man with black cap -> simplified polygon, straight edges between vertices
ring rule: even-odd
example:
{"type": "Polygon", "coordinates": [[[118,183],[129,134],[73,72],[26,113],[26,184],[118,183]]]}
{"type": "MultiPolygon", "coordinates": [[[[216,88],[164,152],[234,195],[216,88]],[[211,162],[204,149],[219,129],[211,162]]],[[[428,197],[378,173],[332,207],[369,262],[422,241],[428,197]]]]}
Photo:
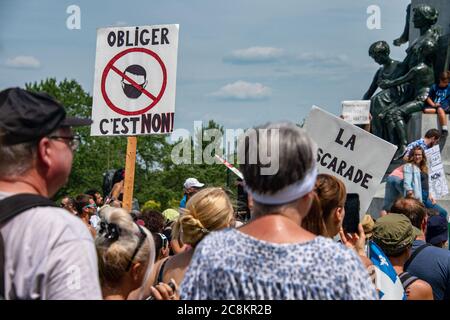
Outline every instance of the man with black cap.
{"type": "Polygon", "coordinates": [[[426,236],[426,241],[435,247],[444,248],[448,245],[448,224],[447,220],[443,217],[439,215],[435,215],[430,217],[429,218],[427,223],[426,236]]]}
{"type": "Polygon", "coordinates": [[[4,261],[0,267],[1,283],[0,291],[5,299],[101,299],[96,253],[93,239],[85,225],[78,219],[63,209],[54,207],[46,198],[51,198],[67,181],[71,170],[73,155],[80,141],[78,136],[73,134],[71,127],[89,125],[93,122],[88,119],[67,117],[63,106],[47,94],[35,93],[18,88],[11,88],[0,92],[0,208],[1,230],[0,256],[4,261]],[[26,199],[29,209],[13,215],[10,210],[16,211],[26,199]],[[37,203],[33,206],[29,204],[31,198],[37,203]]]}

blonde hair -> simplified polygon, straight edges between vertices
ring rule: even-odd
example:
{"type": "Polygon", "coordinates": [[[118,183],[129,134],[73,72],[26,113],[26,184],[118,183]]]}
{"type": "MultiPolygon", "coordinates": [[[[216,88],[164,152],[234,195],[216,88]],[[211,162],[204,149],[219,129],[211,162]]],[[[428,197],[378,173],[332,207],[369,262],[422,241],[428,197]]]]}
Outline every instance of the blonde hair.
{"type": "Polygon", "coordinates": [[[233,218],[234,210],[228,195],[220,188],[206,188],[196,193],[187,203],[186,208],[176,222],[173,228],[173,232],[174,238],[180,238],[183,242],[194,246],[207,234],[212,231],[222,229],[230,225],[233,218]]]}
{"type": "Polygon", "coordinates": [[[100,279],[102,286],[106,284],[117,284],[128,271],[127,268],[130,264],[138,262],[144,265],[148,264],[147,269],[150,270],[153,264],[155,252],[153,238],[150,232],[143,227],[139,227],[133,220],[130,214],[125,209],[106,206],[100,211],[101,223],[100,229],[97,233],[95,241],[98,257],[99,271],[100,279]],[[113,236],[107,232],[102,232],[102,226],[114,227],[117,231],[117,235],[113,236]],[[141,237],[141,230],[145,233],[146,237],[137,251],[133,259],[132,256],[139,245],[141,237]]]}

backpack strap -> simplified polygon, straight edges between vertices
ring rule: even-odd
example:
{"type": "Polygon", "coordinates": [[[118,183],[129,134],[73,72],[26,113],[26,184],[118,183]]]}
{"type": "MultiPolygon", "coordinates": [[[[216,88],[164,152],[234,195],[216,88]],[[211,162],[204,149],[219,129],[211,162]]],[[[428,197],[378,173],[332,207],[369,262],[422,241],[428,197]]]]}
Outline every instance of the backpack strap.
{"type": "MultiPolygon", "coordinates": [[[[47,206],[56,207],[55,203],[49,199],[39,195],[33,194],[17,194],[6,198],[0,201],[0,226],[15,216],[29,209],[40,206],[47,206]]],[[[0,232],[0,298],[5,298],[5,271],[4,273],[5,262],[4,241],[2,236],[0,232]]]]}
{"type": "Polygon", "coordinates": [[[426,243],[417,248],[406,262],[404,265],[404,270],[407,270],[409,266],[414,259],[421,251],[427,247],[432,246],[430,245],[432,244],[426,243]]]}
{"type": "Polygon", "coordinates": [[[417,280],[419,280],[419,278],[415,276],[414,276],[409,273],[405,271],[399,275],[400,280],[402,283],[404,290],[405,290],[413,283],[417,280]]]}
{"type": "Polygon", "coordinates": [[[34,207],[45,206],[56,207],[55,203],[49,199],[39,195],[33,194],[17,194],[6,198],[0,201],[0,224],[4,223],[18,214],[34,207]]]}

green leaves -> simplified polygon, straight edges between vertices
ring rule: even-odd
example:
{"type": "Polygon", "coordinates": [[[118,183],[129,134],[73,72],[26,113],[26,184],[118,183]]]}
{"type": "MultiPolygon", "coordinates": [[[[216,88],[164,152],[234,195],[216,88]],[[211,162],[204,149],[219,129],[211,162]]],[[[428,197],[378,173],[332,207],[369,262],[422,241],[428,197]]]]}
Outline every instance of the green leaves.
{"type": "MultiPolygon", "coordinates": [[[[208,186],[215,186],[224,187],[227,180],[227,170],[222,164],[214,164],[210,165],[204,164],[187,164],[177,165],[172,162],[171,157],[172,145],[168,143],[168,135],[138,136],[136,169],[135,176],[134,196],[141,205],[150,200],[154,200],[161,204],[161,210],[172,207],[180,201],[183,195],[183,182],[190,177],[194,177],[208,186]]],[[[93,188],[102,191],[103,175],[108,169],[118,169],[125,166],[125,157],[127,141],[126,137],[90,137],[90,128],[84,127],[76,130],[81,137],[81,144],[74,157],[72,171],[67,185],[60,190],[55,197],[56,200],[66,194],[74,197],[79,194],[93,188]]],[[[26,84],[26,89],[34,91],[43,91],[53,96],[66,107],[67,114],[72,116],[91,117],[92,97],[74,80],[65,79],[58,83],[53,77],[39,82],[26,84]]],[[[223,127],[211,120],[203,130],[214,128],[224,132],[223,127]]],[[[200,141],[204,149],[210,142],[200,141]]]]}

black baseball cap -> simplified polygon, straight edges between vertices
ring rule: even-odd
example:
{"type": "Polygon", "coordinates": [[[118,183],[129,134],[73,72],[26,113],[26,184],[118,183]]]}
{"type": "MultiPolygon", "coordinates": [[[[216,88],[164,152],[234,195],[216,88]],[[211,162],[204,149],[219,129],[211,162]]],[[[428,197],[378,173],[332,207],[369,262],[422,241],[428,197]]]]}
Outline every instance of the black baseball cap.
{"type": "Polygon", "coordinates": [[[429,217],[427,224],[426,239],[427,242],[432,244],[437,245],[448,240],[448,224],[447,219],[439,215],[429,217]]]}
{"type": "Polygon", "coordinates": [[[25,142],[36,141],[61,127],[69,127],[86,126],[92,124],[92,119],[73,117],[67,117],[65,109],[61,104],[49,95],[45,93],[39,93],[33,92],[19,88],[10,88],[0,92],[0,128],[4,131],[2,139],[3,143],[12,145],[25,142]]]}

